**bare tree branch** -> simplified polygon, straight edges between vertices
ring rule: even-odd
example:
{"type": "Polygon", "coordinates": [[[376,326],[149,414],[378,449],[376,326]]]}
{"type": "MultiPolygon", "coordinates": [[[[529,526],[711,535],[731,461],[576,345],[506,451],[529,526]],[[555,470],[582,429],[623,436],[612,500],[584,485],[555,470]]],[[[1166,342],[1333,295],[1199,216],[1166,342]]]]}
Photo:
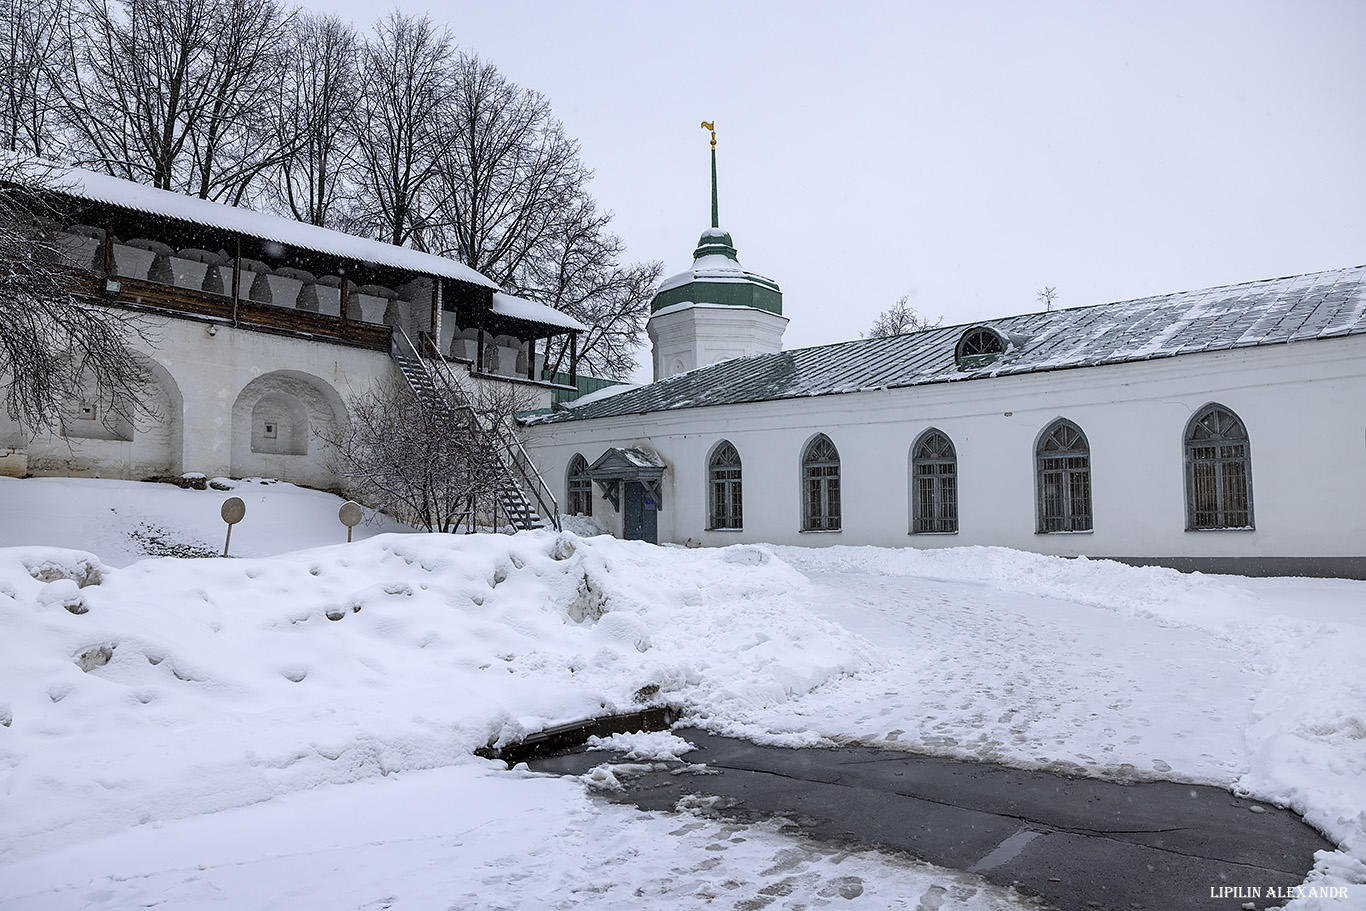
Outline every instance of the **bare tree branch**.
{"type": "Polygon", "coordinates": [[[161,188],[236,204],[244,199],[257,176],[279,159],[279,145],[274,139],[271,94],[278,91],[288,22],[275,0],[113,0],[86,0],[64,20],[64,56],[49,61],[47,71],[61,104],[72,153],[79,163],[122,177],[161,188]]]}
{"type": "Polygon", "coordinates": [[[506,479],[491,434],[485,430],[528,406],[521,393],[509,384],[490,385],[467,407],[440,407],[417,396],[403,380],[390,379],[349,400],[350,424],[321,435],[334,448],[334,470],[347,479],[357,497],[369,505],[432,532],[453,532],[463,524],[472,531],[481,504],[489,505],[506,479]]]}
{"type": "Polygon", "coordinates": [[[425,17],[419,19],[394,12],[377,23],[373,40],[365,46],[361,74],[361,90],[352,127],[358,139],[358,202],[352,229],[400,246],[411,243],[418,249],[428,249],[424,231],[429,213],[424,197],[436,173],[446,135],[438,126],[447,113],[450,90],[446,61],[452,51],[452,38],[425,17]]]}
{"type": "Polygon", "coordinates": [[[908,302],[909,295],[902,295],[892,307],[881,313],[867,332],[860,335],[864,338],[875,338],[888,337],[936,328],[942,323],[942,317],[932,321],[918,313],[908,302]]]}
{"type": "Polygon", "coordinates": [[[282,151],[273,191],[277,203],[297,220],[325,227],[338,227],[342,221],[341,208],[354,190],[349,184],[354,178],[358,139],[350,119],[359,99],[359,73],[356,62],[360,45],[354,29],[334,16],[301,15],[295,23],[290,60],[276,116],[282,151]]]}
{"type": "Polygon", "coordinates": [[[101,403],[100,415],[131,422],[138,413],[147,413],[144,389],[148,377],[127,336],[134,326],[115,311],[89,304],[72,292],[78,269],[67,260],[59,241],[60,213],[42,192],[43,170],[31,164],[9,159],[0,162],[0,375],[8,380],[4,400],[8,415],[31,430],[58,428],[63,411],[87,396],[101,403]]]}

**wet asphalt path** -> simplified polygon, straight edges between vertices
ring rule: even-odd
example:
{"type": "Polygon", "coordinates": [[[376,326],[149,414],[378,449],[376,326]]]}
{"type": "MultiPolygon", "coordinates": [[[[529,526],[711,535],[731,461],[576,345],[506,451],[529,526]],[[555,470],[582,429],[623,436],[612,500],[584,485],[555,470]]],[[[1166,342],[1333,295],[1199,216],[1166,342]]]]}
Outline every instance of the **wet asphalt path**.
{"type": "MultiPolygon", "coordinates": [[[[1246,888],[1297,887],[1313,864],[1313,852],[1333,846],[1292,813],[1211,787],[1159,782],[1123,784],[861,747],[798,750],[758,746],[689,729],[675,732],[698,747],[683,763],[657,764],[655,769],[631,778],[626,791],[614,797],[651,810],[670,810],[687,795],[711,795],[716,812],[739,819],[785,817],[794,833],[827,842],[900,851],[937,865],[975,873],[998,885],[1011,885],[1061,911],[1180,911],[1184,909],[1242,909],[1249,900],[1246,888]],[[707,774],[680,770],[691,764],[705,764],[707,774]]],[[[577,751],[529,761],[540,772],[579,774],[614,758],[611,753],[577,751]]],[[[1258,910],[1279,905],[1286,899],[1254,899],[1258,910]]]]}

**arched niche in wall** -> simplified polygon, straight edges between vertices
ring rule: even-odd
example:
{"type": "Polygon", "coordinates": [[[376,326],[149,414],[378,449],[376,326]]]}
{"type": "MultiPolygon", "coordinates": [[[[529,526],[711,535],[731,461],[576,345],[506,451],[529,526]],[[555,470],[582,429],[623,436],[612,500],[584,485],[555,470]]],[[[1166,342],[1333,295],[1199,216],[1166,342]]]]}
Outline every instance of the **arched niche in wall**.
{"type": "Polygon", "coordinates": [[[251,425],[251,452],[286,455],[307,455],[309,446],[309,419],[308,408],[300,398],[287,392],[273,391],[259,397],[252,410],[251,425]]]}
{"type": "Polygon", "coordinates": [[[295,370],[278,370],[256,377],[241,390],[234,403],[232,415],[231,472],[235,477],[268,476],[306,484],[330,484],[335,480],[327,464],[326,446],[320,437],[346,421],[346,410],[341,397],[330,383],[314,375],[295,370]]]}
{"type": "Polygon", "coordinates": [[[81,394],[64,403],[60,426],[61,436],[83,448],[83,457],[97,464],[102,475],[136,479],[177,475],[182,469],[183,442],[183,398],[178,384],[166,367],[149,355],[138,353],[135,357],[145,372],[144,382],[138,391],[139,405],[100,394],[92,378],[85,378],[81,394]],[[125,444],[116,450],[100,449],[103,443],[125,444]],[[76,441],[104,441],[83,444],[76,441]]]}

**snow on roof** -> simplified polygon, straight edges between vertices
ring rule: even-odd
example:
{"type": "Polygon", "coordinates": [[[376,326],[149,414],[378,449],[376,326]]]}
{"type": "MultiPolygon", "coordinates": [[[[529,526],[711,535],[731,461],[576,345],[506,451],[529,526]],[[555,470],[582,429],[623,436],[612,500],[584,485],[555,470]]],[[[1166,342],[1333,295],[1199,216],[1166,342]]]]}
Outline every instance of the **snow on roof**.
{"type": "Polygon", "coordinates": [[[605,386],[595,391],[580,396],[568,402],[564,403],[563,408],[575,408],[617,395],[639,388],[642,384],[620,383],[605,386]]]}
{"type": "Polygon", "coordinates": [[[696,258],[691,268],[673,276],[660,284],[657,294],[694,282],[756,282],[772,285],[775,289],[778,285],[771,279],[746,270],[736,261],[720,255],[712,254],[696,258]]]}
{"type": "Polygon", "coordinates": [[[640,448],[622,448],[617,450],[626,460],[637,467],[646,468],[663,468],[667,467],[662,458],[652,451],[640,448]]]}
{"type": "Polygon", "coordinates": [[[496,289],[496,283],[467,266],[451,259],[247,209],[188,196],[77,168],[44,164],[22,165],[47,188],[60,194],[209,227],[232,231],[257,238],[350,260],[379,264],[424,274],[454,279],[496,289]]]}
{"type": "Polygon", "coordinates": [[[988,324],[1020,342],[998,359],[974,369],[960,369],[955,359],[956,344],[965,329],[983,322],[934,329],[887,338],[872,338],[729,360],[673,376],[606,399],[531,419],[528,423],[548,423],[645,413],[657,411],[844,393],[994,377],[1352,335],[1366,334],[1366,265],[1086,307],[1020,315],[992,321],[988,324]]]}
{"type": "Polygon", "coordinates": [[[513,296],[497,290],[493,295],[492,311],[503,316],[557,326],[565,329],[577,331],[586,331],[588,327],[567,314],[563,312],[542,304],[513,296]]]}

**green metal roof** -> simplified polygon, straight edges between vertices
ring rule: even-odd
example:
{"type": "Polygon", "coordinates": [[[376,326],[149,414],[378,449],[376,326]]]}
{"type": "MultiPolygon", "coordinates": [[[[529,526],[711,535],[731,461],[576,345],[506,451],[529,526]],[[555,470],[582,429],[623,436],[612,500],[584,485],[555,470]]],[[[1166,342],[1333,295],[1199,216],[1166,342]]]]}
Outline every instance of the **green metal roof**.
{"type": "Polygon", "coordinates": [[[751,307],[781,315],[781,290],[773,280],[746,270],[740,264],[730,234],[718,228],[709,228],[702,234],[694,254],[695,259],[692,268],[665,281],[651,303],[652,314],[680,304],[701,304],[751,307]]]}
{"type": "Polygon", "coordinates": [[[617,395],[533,419],[533,423],[562,422],[673,410],[952,382],[1081,367],[1133,362],[1189,354],[1366,334],[1366,265],[1343,269],[1172,294],[1122,302],[1023,315],[884,338],[865,339],[725,361],[677,375],[617,395]],[[987,325],[1012,342],[1006,353],[989,363],[963,370],[955,359],[955,348],[965,329],[987,325]]]}

